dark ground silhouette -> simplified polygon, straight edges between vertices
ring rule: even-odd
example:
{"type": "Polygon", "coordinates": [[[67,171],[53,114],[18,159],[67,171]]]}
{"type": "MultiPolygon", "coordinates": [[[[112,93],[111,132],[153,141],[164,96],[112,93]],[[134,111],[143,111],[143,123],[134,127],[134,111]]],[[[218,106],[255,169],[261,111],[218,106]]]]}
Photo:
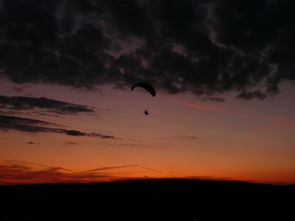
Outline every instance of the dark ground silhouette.
{"type": "Polygon", "coordinates": [[[21,220],[35,221],[50,220],[100,220],[104,221],[115,220],[134,220],[138,221],[145,220],[177,220],[182,221],[229,220],[261,220],[276,220],[280,221],[289,220],[295,221],[295,185],[282,186],[257,184],[233,181],[214,181],[171,179],[152,179],[148,180],[138,180],[83,184],[49,184],[14,186],[0,186],[1,206],[0,220],[4,221],[21,220]]]}

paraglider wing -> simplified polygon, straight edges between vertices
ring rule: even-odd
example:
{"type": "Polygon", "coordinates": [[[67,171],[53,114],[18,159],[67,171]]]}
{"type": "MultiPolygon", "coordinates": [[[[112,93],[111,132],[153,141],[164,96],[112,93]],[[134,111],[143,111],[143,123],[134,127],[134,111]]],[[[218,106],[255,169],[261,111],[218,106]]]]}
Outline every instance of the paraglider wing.
{"type": "Polygon", "coordinates": [[[135,87],[141,87],[145,89],[154,97],[156,96],[156,92],[153,86],[145,82],[140,82],[135,84],[134,84],[131,89],[131,91],[133,91],[135,87]]]}

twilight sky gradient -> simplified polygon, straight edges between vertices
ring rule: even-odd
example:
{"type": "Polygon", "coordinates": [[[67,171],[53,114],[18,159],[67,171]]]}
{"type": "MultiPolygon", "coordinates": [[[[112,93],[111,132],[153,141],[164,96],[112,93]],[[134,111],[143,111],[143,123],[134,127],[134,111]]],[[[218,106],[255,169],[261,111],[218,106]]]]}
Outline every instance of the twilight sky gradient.
{"type": "Polygon", "coordinates": [[[106,1],[50,1],[41,3],[36,0],[0,0],[0,17],[3,24],[0,29],[0,184],[12,184],[58,182],[85,182],[154,177],[229,179],[271,183],[295,183],[295,92],[294,88],[295,72],[295,33],[292,22],[295,16],[291,10],[294,1],[259,0],[245,3],[231,0],[222,1],[164,0],[153,3],[143,0],[106,1]],[[137,87],[132,93],[130,87],[139,81],[148,81],[157,89],[157,96],[153,97],[137,87]],[[143,115],[146,108],[151,115],[143,115]]]}

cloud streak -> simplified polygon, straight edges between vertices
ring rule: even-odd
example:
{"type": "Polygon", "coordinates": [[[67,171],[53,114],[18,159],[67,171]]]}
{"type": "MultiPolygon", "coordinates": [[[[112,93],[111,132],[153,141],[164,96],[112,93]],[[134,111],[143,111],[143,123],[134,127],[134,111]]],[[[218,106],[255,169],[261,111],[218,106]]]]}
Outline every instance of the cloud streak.
{"type": "Polygon", "coordinates": [[[57,125],[49,122],[43,121],[27,118],[22,118],[14,116],[12,116],[0,115],[0,130],[4,131],[11,130],[34,133],[55,133],[67,135],[81,137],[79,136],[97,137],[103,139],[115,139],[115,137],[114,136],[96,133],[90,133],[84,132],[77,130],[72,130],[60,128],[52,127],[55,126],[59,126],[57,125]]]}
{"type": "Polygon", "coordinates": [[[207,110],[214,111],[224,110],[229,108],[230,107],[218,105],[208,105],[192,103],[189,103],[174,99],[171,99],[171,101],[177,104],[187,107],[197,109],[207,110]]]}
{"type": "Polygon", "coordinates": [[[255,129],[257,130],[263,130],[276,129],[280,128],[289,127],[295,126],[295,120],[282,120],[282,121],[275,124],[270,125],[258,128],[255,129]]]}
{"type": "Polygon", "coordinates": [[[0,165],[0,185],[13,185],[26,184],[49,183],[84,183],[105,181],[109,181],[130,179],[134,179],[139,177],[118,176],[113,170],[129,168],[136,167],[142,168],[149,171],[158,173],[162,171],[152,169],[147,167],[143,167],[139,164],[102,167],[84,171],[79,172],[75,172],[71,170],[60,167],[53,167],[41,164],[22,161],[20,165],[19,163],[9,165],[5,164],[0,165]],[[26,165],[31,165],[39,167],[43,167],[46,169],[35,169],[26,165]]]}
{"type": "Polygon", "coordinates": [[[45,98],[46,97],[41,97],[37,98],[33,97],[11,96],[0,96],[0,109],[4,109],[21,111],[28,110],[30,111],[35,110],[44,110],[50,113],[52,113],[62,115],[68,115],[82,113],[92,113],[95,111],[94,110],[87,106],[83,105],[74,104],[57,100],[45,98]]]}
{"type": "Polygon", "coordinates": [[[295,126],[295,120],[293,119],[282,119],[284,118],[275,117],[267,115],[255,114],[242,114],[242,116],[245,116],[262,120],[270,122],[273,122],[273,124],[257,128],[254,129],[259,130],[264,130],[275,129],[287,127],[295,126]]]}
{"type": "Polygon", "coordinates": [[[0,184],[3,185],[24,184],[45,183],[62,183],[85,182],[91,182],[106,181],[120,179],[120,177],[113,176],[111,173],[106,173],[102,171],[94,173],[85,173],[65,172],[62,168],[58,167],[54,167],[43,170],[34,170],[29,167],[24,167],[20,165],[0,165],[0,175],[1,179],[0,184]]]}
{"type": "Polygon", "coordinates": [[[102,167],[89,170],[85,171],[86,172],[95,172],[100,171],[111,170],[118,169],[127,168],[134,167],[138,167],[141,165],[137,164],[132,164],[134,165],[124,165],[120,166],[108,167],[102,167]]]}

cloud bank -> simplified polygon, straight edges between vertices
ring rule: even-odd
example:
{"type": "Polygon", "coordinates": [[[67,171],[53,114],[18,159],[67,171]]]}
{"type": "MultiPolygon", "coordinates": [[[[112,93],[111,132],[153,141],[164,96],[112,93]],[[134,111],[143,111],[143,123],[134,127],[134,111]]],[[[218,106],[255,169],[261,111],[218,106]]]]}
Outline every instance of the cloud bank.
{"type": "Polygon", "coordinates": [[[127,0],[121,1],[109,0],[59,1],[55,0],[43,2],[36,0],[2,0],[0,6],[1,27],[0,32],[0,74],[15,82],[43,82],[78,87],[90,88],[104,84],[111,84],[117,87],[128,87],[138,81],[145,80],[150,82],[160,89],[172,94],[188,92],[198,95],[213,97],[224,92],[235,91],[239,99],[263,99],[278,93],[280,82],[295,82],[295,56],[294,1],[262,0],[253,1],[215,0],[162,0],[158,1],[136,0],[127,0]]]}

